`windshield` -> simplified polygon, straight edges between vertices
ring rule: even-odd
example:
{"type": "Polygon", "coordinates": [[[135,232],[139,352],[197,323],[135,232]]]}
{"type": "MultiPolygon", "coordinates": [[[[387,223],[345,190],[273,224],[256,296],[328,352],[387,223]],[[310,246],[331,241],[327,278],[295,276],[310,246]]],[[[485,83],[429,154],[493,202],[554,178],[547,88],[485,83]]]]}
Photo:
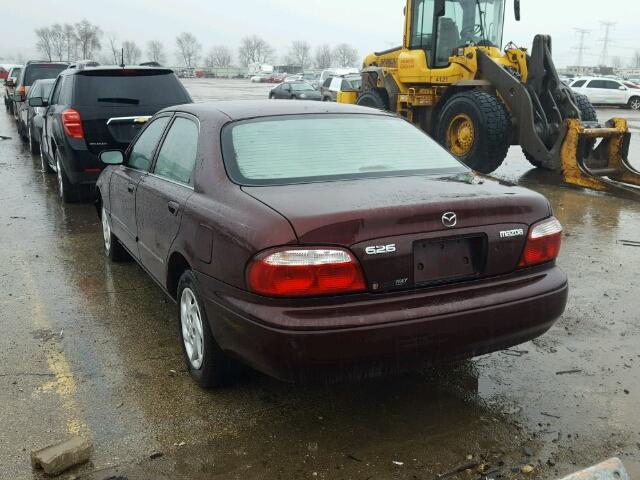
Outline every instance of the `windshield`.
{"type": "Polygon", "coordinates": [[[311,85],[304,83],[292,83],[291,86],[293,91],[314,91],[315,89],[311,85]]]}
{"type": "Polygon", "coordinates": [[[445,16],[453,19],[459,30],[460,40],[462,44],[470,42],[481,45],[490,46],[494,46],[500,48],[502,44],[502,40],[504,17],[504,0],[449,0],[446,4],[446,12],[445,16]]]}
{"type": "Polygon", "coordinates": [[[302,182],[419,174],[426,175],[463,172],[467,170],[431,138],[404,120],[392,116],[370,115],[308,115],[304,116],[270,117],[233,123],[223,130],[223,155],[230,177],[238,183],[246,185],[260,185],[298,183],[302,182]]]}

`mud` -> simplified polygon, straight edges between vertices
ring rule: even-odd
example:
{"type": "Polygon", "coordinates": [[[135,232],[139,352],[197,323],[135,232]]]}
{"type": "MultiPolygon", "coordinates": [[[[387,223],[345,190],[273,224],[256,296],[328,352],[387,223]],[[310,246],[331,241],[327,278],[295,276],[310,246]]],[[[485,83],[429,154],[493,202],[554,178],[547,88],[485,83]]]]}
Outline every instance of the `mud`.
{"type": "MultiPolygon", "coordinates": [[[[1,114],[0,141],[0,350],[0,479],[39,479],[31,469],[29,453],[77,433],[92,438],[95,448],[91,463],[71,472],[81,478],[284,478],[428,478],[479,478],[481,470],[490,478],[557,478],[617,454],[635,475],[640,475],[640,294],[640,248],[631,245],[640,240],[640,201],[563,187],[555,175],[530,170],[522,154],[514,148],[498,175],[546,194],[567,231],[559,263],[569,276],[572,288],[567,312],[545,337],[510,350],[408,376],[349,384],[292,386],[248,372],[234,388],[204,393],[189,379],[181,359],[175,307],[136,264],[113,265],[103,256],[100,225],[92,205],[63,205],[58,197],[55,179],[41,171],[40,158],[31,156],[19,139],[9,115],[1,114]],[[531,474],[518,473],[526,463],[535,467],[531,474]]],[[[185,83],[196,99],[264,98],[270,87],[235,81],[191,80],[185,83]]],[[[640,126],[640,114],[621,111],[599,112],[604,118],[621,113],[640,126]]],[[[640,160],[640,140],[634,130],[635,164],[640,160]]]]}

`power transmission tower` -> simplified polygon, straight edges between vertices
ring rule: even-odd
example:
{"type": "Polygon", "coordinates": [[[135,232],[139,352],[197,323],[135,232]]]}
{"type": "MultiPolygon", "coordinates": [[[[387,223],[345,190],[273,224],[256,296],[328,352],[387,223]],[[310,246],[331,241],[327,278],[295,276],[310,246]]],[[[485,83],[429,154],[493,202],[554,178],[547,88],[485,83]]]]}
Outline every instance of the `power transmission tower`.
{"type": "Polygon", "coordinates": [[[584,66],[584,53],[586,49],[585,42],[585,38],[590,32],[590,30],[586,29],[575,28],[574,30],[580,35],[580,39],[578,47],[574,47],[578,52],[576,66],[584,66]]]}
{"type": "Polygon", "coordinates": [[[615,22],[599,22],[604,26],[605,30],[605,34],[602,40],[603,44],[603,48],[601,53],[600,62],[600,66],[607,66],[609,54],[609,48],[611,41],[611,31],[615,24],[615,22]]]}

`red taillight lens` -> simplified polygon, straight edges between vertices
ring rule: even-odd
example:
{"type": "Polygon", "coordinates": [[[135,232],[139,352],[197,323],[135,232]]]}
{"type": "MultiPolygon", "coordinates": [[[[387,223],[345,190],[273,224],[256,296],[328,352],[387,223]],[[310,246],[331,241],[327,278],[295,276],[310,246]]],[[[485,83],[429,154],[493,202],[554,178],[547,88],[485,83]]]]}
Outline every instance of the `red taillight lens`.
{"type": "Polygon", "coordinates": [[[84,139],[84,134],[83,129],[81,121],[81,117],[78,111],[70,108],[63,111],[62,116],[62,121],[64,130],[67,136],[71,138],[78,139],[84,139]]]}
{"type": "Polygon", "coordinates": [[[560,251],[562,235],[562,224],[553,216],[552,218],[545,220],[534,225],[530,230],[526,245],[519,265],[520,268],[528,267],[545,263],[554,260],[558,255],[560,251]]]}
{"type": "Polygon", "coordinates": [[[26,97],[27,93],[27,90],[25,86],[22,86],[18,88],[16,93],[21,96],[24,97],[26,97]]]}
{"type": "Polygon", "coordinates": [[[280,297],[304,297],[363,292],[366,288],[361,269],[357,261],[350,252],[340,249],[288,249],[259,255],[250,264],[247,271],[247,279],[250,290],[261,295],[280,297]]]}

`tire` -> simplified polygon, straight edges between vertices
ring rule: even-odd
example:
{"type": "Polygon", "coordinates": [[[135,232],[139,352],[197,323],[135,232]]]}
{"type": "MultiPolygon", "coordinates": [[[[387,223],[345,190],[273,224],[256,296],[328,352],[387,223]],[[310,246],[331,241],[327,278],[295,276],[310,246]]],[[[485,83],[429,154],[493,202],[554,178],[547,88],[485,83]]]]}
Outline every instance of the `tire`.
{"type": "Polygon", "coordinates": [[[33,136],[32,128],[33,127],[29,126],[28,131],[28,140],[30,153],[33,155],[37,155],[41,154],[39,142],[34,139],[33,136]]]}
{"type": "Polygon", "coordinates": [[[584,122],[594,122],[598,121],[597,113],[587,96],[580,94],[574,94],[576,102],[581,114],[581,120],[584,122]]]}
{"type": "Polygon", "coordinates": [[[112,231],[109,216],[104,208],[103,203],[101,203],[101,220],[103,231],[104,250],[107,257],[113,262],[118,263],[124,262],[130,260],[130,256],[126,250],[112,231]]]}
{"type": "Polygon", "coordinates": [[[387,92],[381,89],[371,89],[367,90],[359,95],[356,101],[356,105],[372,108],[379,110],[389,110],[389,100],[387,92]]]}
{"type": "Polygon", "coordinates": [[[205,389],[223,387],[233,382],[237,375],[237,364],[222,351],[212,334],[206,311],[199,290],[196,279],[192,271],[188,270],[182,274],[178,284],[177,298],[179,307],[179,326],[183,356],[189,373],[199,386],[205,389]]]}
{"type": "Polygon", "coordinates": [[[10,114],[13,115],[14,113],[14,106],[12,101],[9,101],[8,109],[10,114]]]}
{"type": "Polygon", "coordinates": [[[42,166],[42,170],[44,173],[51,174],[56,173],[55,171],[50,164],[47,155],[46,157],[42,150],[42,145],[43,144],[39,143],[39,147],[42,166]]]}
{"type": "Polygon", "coordinates": [[[79,190],[78,186],[72,184],[69,180],[62,166],[60,159],[60,154],[56,151],[56,167],[58,180],[58,184],[59,192],[60,196],[65,203],[73,203],[79,201],[79,190]]]}
{"type": "Polygon", "coordinates": [[[640,110],[640,97],[633,97],[629,100],[628,104],[628,108],[632,110],[636,111],[640,110]]]}
{"type": "MultiPolygon", "coordinates": [[[[597,112],[586,95],[578,94],[574,94],[576,102],[581,114],[581,120],[584,122],[598,122],[597,112]]],[[[534,167],[546,170],[550,170],[550,168],[537,161],[532,155],[523,149],[523,152],[526,158],[530,163],[534,167]]]]}
{"type": "Polygon", "coordinates": [[[269,95],[269,99],[272,100],[274,99],[274,96],[273,95],[269,95]]]}
{"type": "Polygon", "coordinates": [[[509,115],[503,103],[496,97],[480,90],[470,90],[452,96],[446,103],[441,111],[436,132],[436,138],[439,143],[472,169],[484,174],[489,174],[493,172],[503,163],[511,143],[510,130],[511,125],[509,115]]]}

